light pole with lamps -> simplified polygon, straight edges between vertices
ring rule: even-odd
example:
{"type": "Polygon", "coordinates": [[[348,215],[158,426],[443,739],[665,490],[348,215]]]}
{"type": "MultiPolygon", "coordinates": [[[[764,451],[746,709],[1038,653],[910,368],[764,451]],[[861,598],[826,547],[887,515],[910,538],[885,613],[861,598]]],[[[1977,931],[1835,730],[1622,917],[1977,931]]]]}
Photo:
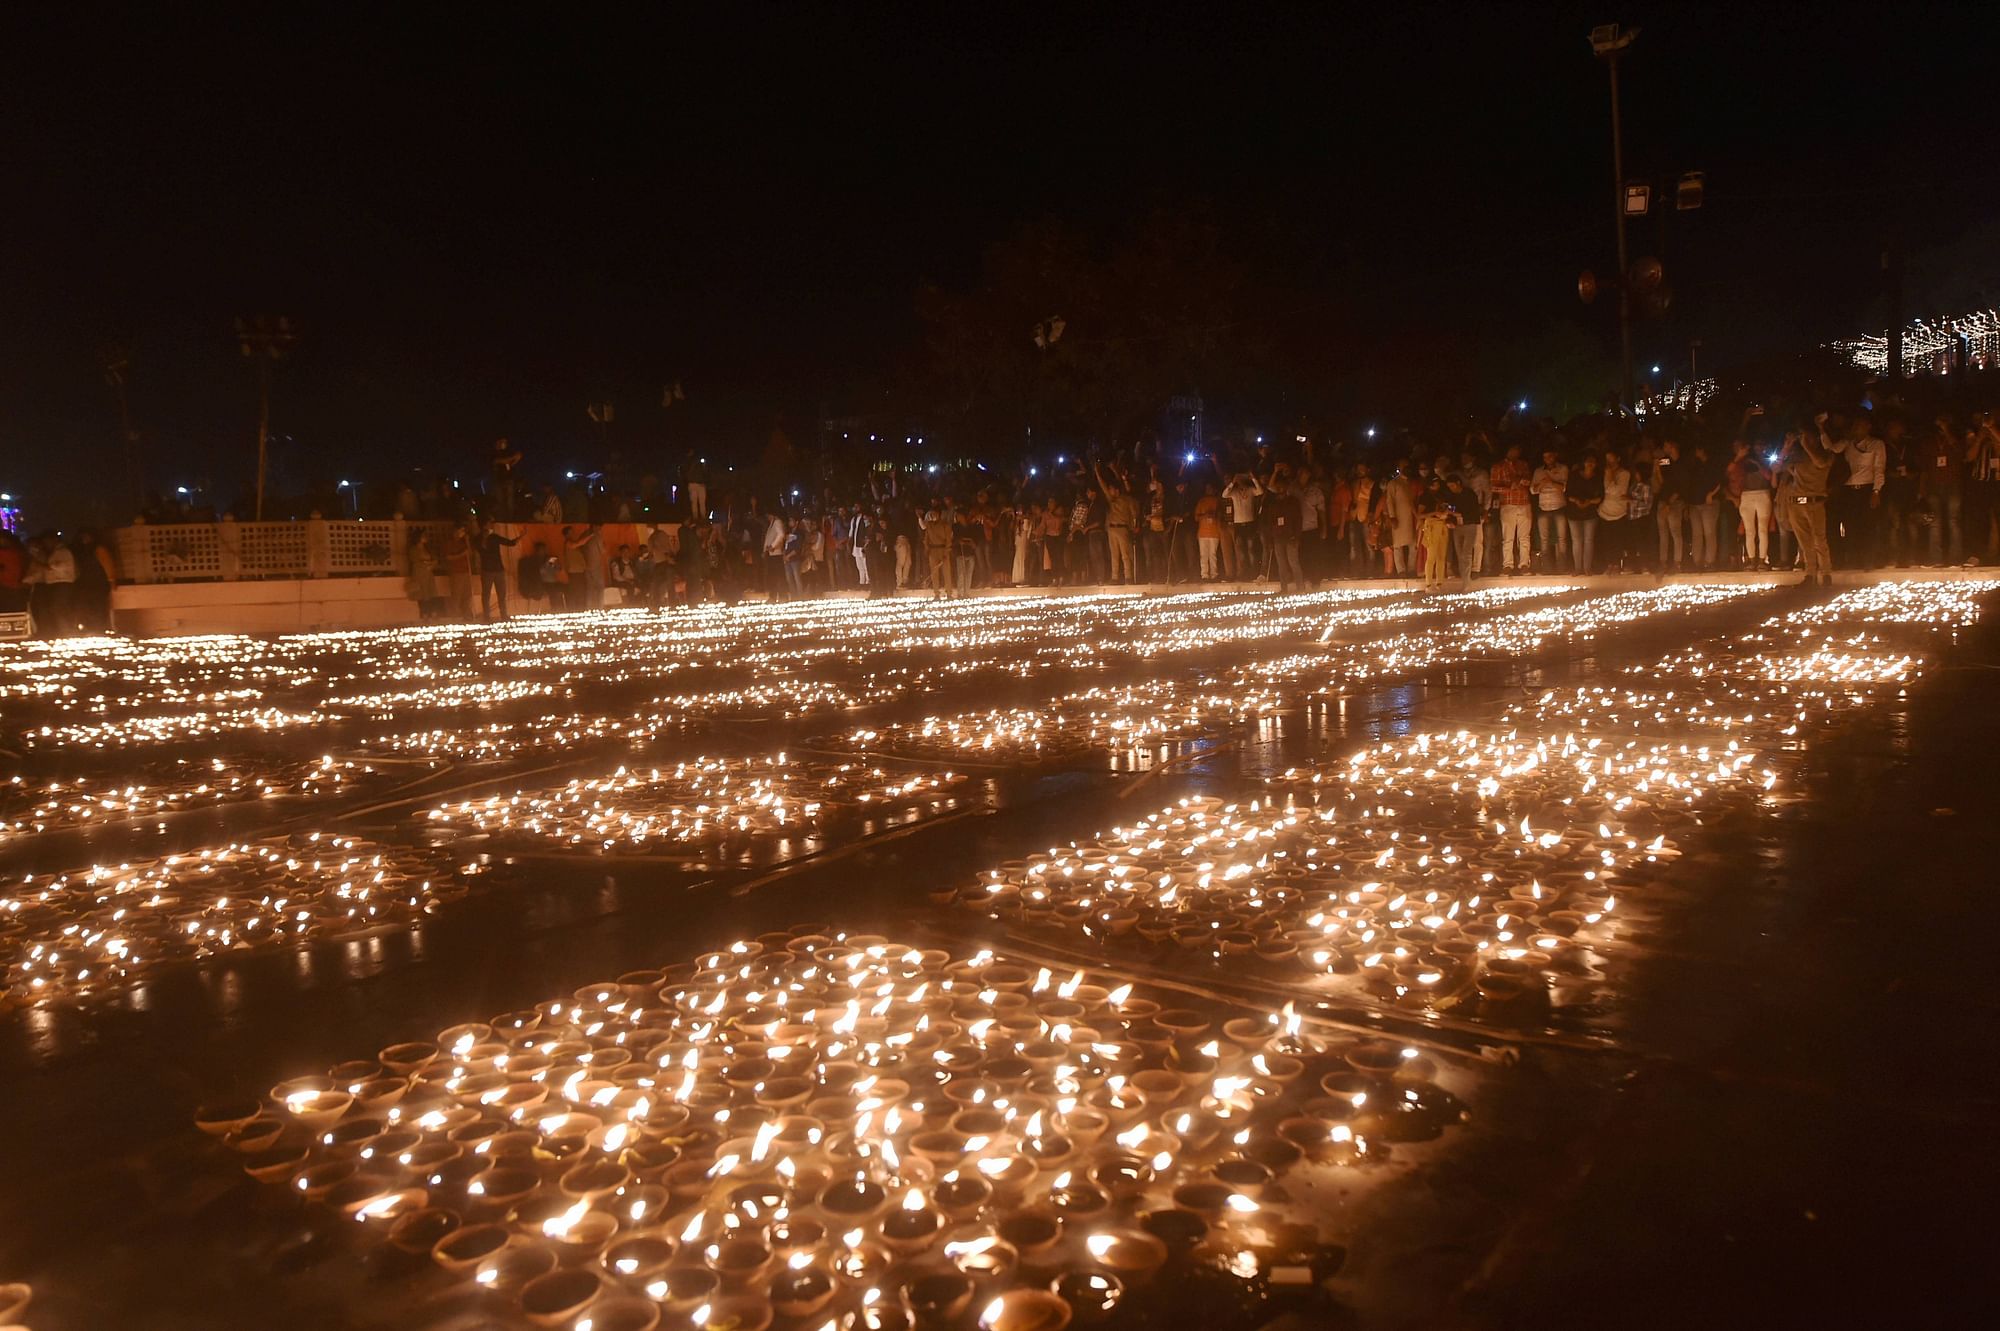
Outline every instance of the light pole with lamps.
{"type": "Polygon", "coordinates": [[[1619,57],[1639,35],[1639,29],[1622,30],[1617,24],[1605,24],[1592,29],[1589,39],[1594,52],[1607,63],[1610,81],[1612,141],[1614,165],[1614,218],[1616,230],[1616,253],[1619,277],[1619,321],[1621,345],[1621,405],[1628,411],[1634,401],[1630,325],[1630,297],[1625,219],[1627,203],[1622,157],[1622,132],[1618,74],[1619,57]]]}

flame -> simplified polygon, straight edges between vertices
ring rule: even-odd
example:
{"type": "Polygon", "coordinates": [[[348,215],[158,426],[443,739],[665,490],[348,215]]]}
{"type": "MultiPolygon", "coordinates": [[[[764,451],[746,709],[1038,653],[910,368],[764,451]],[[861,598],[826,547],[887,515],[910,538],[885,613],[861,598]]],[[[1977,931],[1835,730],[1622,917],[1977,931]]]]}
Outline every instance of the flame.
{"type": "Polygon", "coordinates": [[[545,1221],[542,1227],[546,1236],[559,1239],[567,1237],[589,1208],[588,1200],[579,1202],[568,1210],[557,1216],[545,1221]]]}

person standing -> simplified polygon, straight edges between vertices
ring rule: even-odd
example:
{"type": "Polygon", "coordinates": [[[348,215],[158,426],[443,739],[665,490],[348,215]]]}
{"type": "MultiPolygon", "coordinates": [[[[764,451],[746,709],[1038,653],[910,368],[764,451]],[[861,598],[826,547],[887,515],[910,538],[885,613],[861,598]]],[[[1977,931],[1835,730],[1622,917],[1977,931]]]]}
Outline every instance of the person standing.
{"type": "Polygon", "coordinates": [[[955,594],[960,597],[968,596],[975,585],[979,561],[978,551],[984,535],[983,524],[975,512],[969,509],[959,509],[952,516],[956,571],[955,594]]]}
{"type": "Polygon", "coordinates": [[[857,506],[848,522],[848,543],[855,566],[858,588],[871,589],[871,572],[869,564],[868,551],[873,530],[873,523],[864,506],[857,506]]]}
{"type": "Polygon", "coordinates": [[[1206,482],[1202,498],[1196,502],[1194,511],[1199,552],[1199,572],[1202,582],[1215,582],[1221,575],[1222,569],[1220,556],[1223,534],[1220,502],[1213,482],[1206,482]]]}
{"type": "Polygon", "coordinates": [[[23,582],[30,563],[29,551],[10,530],[0,527],[0,615],[18,616],[28,610],[28,595],[23,582]]]}
{"type": "Polygon", "coordinates": [[[517,499],[515,470],[522,458],[521,452],[511,447],[508,439],[503,437],[495,441],[491,449],[490,486],[494,519],[505,522],[514,522],[517,499]]]}
{"type": "Polygon", "coordinates": [[[1229,523],[1228,534],[1223,548],[1228,577],[1250,581],[1262,567],[1255,540],[1257,501],[1264,488],[1249,471],[1238,471],[1225,486],[1221,495],[1228,505],[1229,523]]]}
{"type": "Polygon", "coordinates": [[[1141,579],[1150,584],[1165,585],[1170,579],[1168,490],[1156,461],[1148,464],[1149,473],[1144,496],[1144,513],[1141,520],[1141,579]]]}
{"type": "Polygon", "coordinates": [[[1706,444],[1698,442],[1693,445],[1690,458],[1685,463],[1690,542],[1689,561],[1701,572],[1711,571],[1718,564],[1717,529],[1721,497],[1726,481],[1724,470],[1711,459],[1706,444]]]}
{"type": "Polygon", "coordinates": [[[1872,569],[1878,564],[1877,537],[1878,517],[1887,476],[1885,443],[1871,432],[1866,421],[1856,421],[1848,437],[1834,442],[1834,447],[1847,461],[1847,477],[1833,506],[1833,518],[1838,522],[1840,533],[1840,562],[1847,568],[1872,569]]]}
{"type": "Polygon", "coordinates": [[[1521,458],[1521,447],[1510,443],[1502,460],[1491,467],[1490,478],[1491,493],[1500,513],[1501,567],[1508,574],[1517,575],[1528,570],[1531,560],[1529,518],[1531,473],[1521,458]]]}
{"type": "Polygon", "coordinates": [[[1573,572],[1586,576],[1596,573],[1596,550],[1600,507],[1604,498],[1604,484],[1598,473],[1598,462],[1594,454],[1586,453],[1576,471],[1566,477],[1564,493],[1564,518],[1567,528],[1567,538],[1573,572]]]}
{"type": "Polygon", "coordinates": [[[474,545],[465,523],[454,522],[445,541],[444,557],[447,579],[450,614],[455,620],[465,621],[472,617],[472,600],[474,545]]]}
{"type": "Polygon", "coordinates": [[[1606,572],[1623,571],[1628,552],[1630,529],[1630,489],[1633,477],[1616,448],[1607,448],[1604,454],[1601,498],[1597,511],[1599,523],[1598,540],[1603,552],[1602,568],[1606,572]]]}
{"type": "Polygon", "coordinates": [[[79,532],[71,546],[76,572],[72,617],[75,628],[80,632],[97,635],[109,633],[112,627],[112,596],[116,586],[115,564],[108,548],[90,529],[79,532]]]}
{"type": "Polygon", "coordinates": [[[1962,532],[1964,485],[1964,461],[1962,449],[1948,420],[1940,417],[1935,423],[1936,429],[1927,446],[1922,450],[1921,485],[1925,507],[1930,517],[1929,566],[1936,567],[1947,561],[1956,565],[1962,558],[1962,532]]]}
{"type": "Polygon", "coordinates": [[[1470,590],[1483,554],[1483,512],[1479,498],[1470,488],[1463,473],[1454,471],[1446,473],[1444,488],[1437,496],[1437,503],[1452,519],[1450,538],[1453,558],[1465,589],[1470,590]]]}
{"type": "Polygon", "coordinates": [[[1356,463],[1350,490],[1350,503],[1342,518],[1348,540],[1348,576],[1353,577],[1370,576],[1373,572],[1369,558],[1371,547],[1369,539],[1374,509],[1376,487],[1367,463],[1356,463]]]}
{"type": "Polygon", "coordinates": [[[955,536],[952,524],[947,514],[934,507],[925,512],[921,520],[929,584],[935,599],[942,599],[950,592],[951,573],[950,562],[955,536]]]}
{"type": "Polygon", "coordinates": [[[1289,482],[1282,476],[1274,475],[1265,495],[1265,517],[1269,523],[1274,552],[1275,575],[1280,593],[1292,588],[1304,589],[1305,577],[1301,564],[1300,552],[1301,538],[1300,534],[1301,510],[1299,498],[1291,490],[1289,482]]]}
{"type": "Polygon", "coordinates": [[[1567,544],[1566,511],[1565,497],[1569,480],[1569,471],[1555,448],[1545,448],[1542,455],[1542,465],[1533,470],[1530,486],[1536,501],[1536,566],[1544,575],[1559,572],[1559,555],[1567,544]]]}
{"type": "Polygon", "coordinates": [[[1037,579],[1040,586],[1062,586],[1065,580],[1067,549],[1067,520],[1063,504],[1058,497],[1050,496],[1040,516],[1040,544],[1041,558],[1037,579]]]}
{"type": "Polygon", "coordinates": [[[1419,572],[1415,494],[1406,464],[1398,463],[1382,488],[1381,506],[1385,548],[1390,562],[1390,570],[1397,576],[1413,576],[1419,572]]]}
{"type": "Polygon", "coordinates": [[[1734,446],[1734,456],[1728,466],[1728,487],[1734,495],[1743,530],[1745,569],[1766,571],[1770,566],[1769,532],[1773,516],[1771,478],[1764,462],[1756,454],[1750,442],[1739,439],[1734,446]]]}
{"type": "Polygon", "coordinates": [[[1677,440],[1663,440],[1653,464],[1652,490],[1659,551],[1659,568],[1662,573],[1679,572],[1686,558],[1685,536],[1687,503],[1687,469],[1681,465],[1681,451],[1677,440]]]}
{"type": "Polygon", "coordinates": [[[1972,556],[1990,563],[2000,558],[2000,427],[1996,427],[1992,411],[1980,413],[1966,456],[1966,485],[1969,502],[1972,556]]]}
{"type": "Polygon", "coordinates": [[[1317,469],[1309,465],[1300,472],[1298,537],[1300,548],[1300,564],[1308,587],[1315,587],[1328,573],[1328,562],[1325,556],[1328,521],[1328,496],[1317,469]]]}
{"type": "Polygon", "coordinates": [[[783,599],[787,586],[787,546],[790,530],[781,511],[772,511],[766,520],[761,543],[763,584],[769,601],[783,599]]]}
{"type": "Polygon", "coordinates": [[[1427,500],[1420,507],[1417,523],[1422,562],[1423,585],[1426,591],[1441,587],[1447,577],[1449,545],[1457,514],[1443,505],[1427,500]]]}
{"type": "Polygon", "coordinates": [[[1467,526],[1475,526],[1481,534],[1472,571],[1484,574],[1498,564],[1498,517],[1493,511],[1490,470],[1470,448],[1461,453],[1459,474],[1466,489],[1472,497],[1470,507],[1465,516],[1467,526]]]}
{"type": "Polygon", "coordinates": [[[1919,539],[1919,513],[1921,506],[1918,493],[1919,477],[1905,423],[1898,419],[1891,419],[1884,430],[1885,455],[1884,460],[1885,482],[1878,532],[1887,532],[1885,562],[1904,568],[1919,561],[1916,550],[1919,539]]]}
{"type": "Polygon", "coordinates": [[[1792,524],[1804,562],[1806,585],[1831,586],[1831,560],[1828,548],[1826,503],[1834,453],[1823,429],[1828,414],[1821,412],[1814,417],[1814,430],[1802,430],[1788,437],[1781,463],[1789,473],[1792,484],[1792,524]]]}
{"type": "Polygon", "coordinates": [[[571,559],[571,610],[597,610],[603,607],[604,567],[601,524],[591,521],[569,539],[571,559]]]}
{"type": "Polygon", "coordinates": [[[491,518],[481,518],[478,547],[481,583],[481,617],[490,621],[494,618],[493,602],[497,595],[499,620],[509,618],[507,606],[507,586],[502,548],[515,546],[519,539],[500,536],[491,518]]]}
{"type": "Polygon", "coordinates": [[[54,532],[47,532],[30,543],[31,562],[23,581],[30,586],[30,611],[37,637],[67,637],[73,632],[76,565],[73,553],[54,532]]]}
{"type": "Polygon", "coordinates": [[[708,500],[708,469],[704,458],[699,457],[695,450],[689,449],[685,457],[683,470],[691,519],[698,524],[705,524],[710,516],[708,500]]]}
{"type": "Polygon", "coordinates": [[[1109,582],[1115,585],[1138,582],[1138,578],[1134,555],[1134,536],[1138,523],[1138,507],[1130,488],[1122,483],[1115,469],[1109,476],[1101,465],[1093,463],[1093,468],[1105,496],[1105,522],[1109,559],[1109,582]]]}
{"type": "Polygon", "coordinates": [[[416,603],[420,622],[431,622],[441,617],[441,599],[438,594],[437,557],[426,530],[419,529],[407,550],[408,569],[407,586],[409,596],[416,603]]]}

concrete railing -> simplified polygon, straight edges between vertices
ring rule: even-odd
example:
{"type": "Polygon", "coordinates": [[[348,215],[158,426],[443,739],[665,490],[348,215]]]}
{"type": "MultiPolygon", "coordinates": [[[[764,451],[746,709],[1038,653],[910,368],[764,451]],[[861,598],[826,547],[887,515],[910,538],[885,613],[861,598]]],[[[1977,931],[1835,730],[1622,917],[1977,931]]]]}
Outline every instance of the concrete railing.
{"type": "Polygon", "coordinates": [[[141,523],[115,531],[119,578],[128,583],[404,575],[408,572],[407,548],[419,531],[430,531],[434,549],[441,550],[452,525],[447,522],[312,520],[291,522],[141,523]]]}

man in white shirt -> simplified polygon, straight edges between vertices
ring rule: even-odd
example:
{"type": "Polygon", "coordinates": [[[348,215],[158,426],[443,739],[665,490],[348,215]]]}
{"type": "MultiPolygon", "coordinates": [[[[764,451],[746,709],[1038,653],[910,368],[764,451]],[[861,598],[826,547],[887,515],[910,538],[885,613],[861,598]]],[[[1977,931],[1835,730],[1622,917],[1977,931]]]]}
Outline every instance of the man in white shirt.
{"type": "Polygon", "coordinates": [[[1236,473],[1225,486],[1222,493],[1231,506],[1230,541],[1224,545],[1225,563],[1229,565],[1228,576],[1248,580],[1263,576],[1264,562],[1255,542],[1257,499],[1263,492],[1263,487],[1249,471],[1236,473]]]}
{"type": "Polygon", "coordinates": [[[1887,478],[1886,444],[1872,433],[1866,421],[1856,421],[1849,436],[1830,445],[1847,459],[1848,477],[1834,501],[1832,517],[1838,536],[1834,554],[1841,567],[1871,569],[1878,566],[1877,534],[1882,490],[1887,478]]]}

